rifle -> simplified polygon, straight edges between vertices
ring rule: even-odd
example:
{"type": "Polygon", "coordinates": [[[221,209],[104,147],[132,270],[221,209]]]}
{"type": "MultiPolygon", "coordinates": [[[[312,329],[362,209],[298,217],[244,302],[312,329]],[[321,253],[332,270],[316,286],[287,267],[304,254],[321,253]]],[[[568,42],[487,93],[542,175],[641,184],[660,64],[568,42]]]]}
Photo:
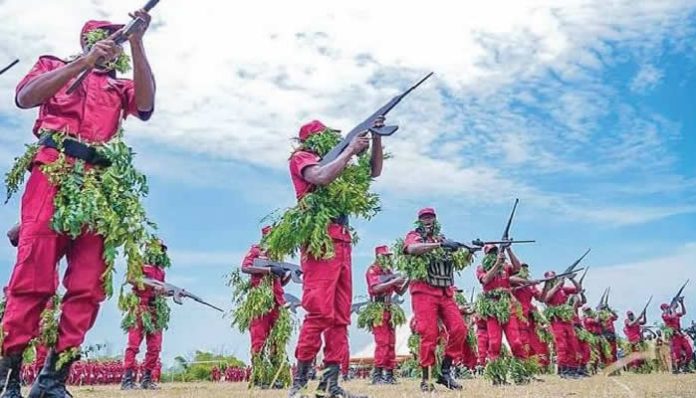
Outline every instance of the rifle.
{"type": "Polygon", "coordinates": [[[600,299],[600,301],[596,308],[597,312],[598,311],[606,307],[608,301],[608,297],[610,289],[609,287],[607,288],[606,288],[602,295],[600,299]]]}
{"type": "Polygon", "coordinates": [[[651,295],[648,301],[643,309],[640,313],[637,319],[639,319],[645,315],[648,307],[652,300],[653,296],[651,295]]]}
{"type": "Polygon", "coordinates": [[[472,304],[474,302],[475,288],[476,287],[472,287],[472,290],[469,303],[472,304]]]}
{"type": "Polygon", "coordinates": [[[582,286],[584,279],[590,267],[586,267],[585,270],[578,283],[582,286]]]}
{"type": "Polygon", "coordinates": [[[574,270],[587,255],[592,250],[588,248],[586,252],[578,259],[576,261],[563,271],[563,274],[569,273],[573,273],[574,270]]]}
{"type": "Polygon", "coordinates": [[[545,278],[538,280],[530,281],[527,283],[516,286],[511,289],[515,290],[529,286],[532,286],[538,284],[544,283],[560,278],[566,277],[576,273],[582,270],[583,270],[583,268],[579,268],[581,269],[574,270],[570,272],[558,274],[552,277],[545,278]]]}
{"type": "MultiPolygon", "coordinates": [[[[127,41],[133,33],[139,29],[145,24],[144,20],[138,17],[131,20],[116,36],[111,38],[117,45],[120,45],[127,41]]],[[[68,94],[72,94],[81,84],[93,68],[85,68],[80,74],[74,82],[69,87],[66,92],[68,94]]],[[[159,0],[149,0],[142,9],[147,12],[148,12],[158,4],[159,0]]],[[[97,66],[107,61],[101,57],[97,62],[97,66]]]]}
{"type": "Polygon", "coordinates": [[[357,303],[353,303],[351,306],[351,313],[359,314],[360,310],[365,306],[369,304],[372,301],[366,300],[368,301],[365,301],[357,303]]]}
{"type": "Polygon", "coordinates": [[[184,304],[182,298],[189,298],[202,304],[224,313],[224,310],[209,303],[197,296],[185,290],[174,285],[149,278],[143,278],[141,283],[154,288],[163,290],[165,295],[170,296],[176,304],[180,305],[184,304]]]}
{"type": "Polygon", "coordinates": [[[291,263],[282,262],[274,261],[267,259],[263,259],[257,258],[253,260],[253,266],[261,268],[269,268],[274,266],[282,268],[288,272],[290,273],[291,278],[295,283],[302,284],[302,276],[303,272],[299,266],[291,263]]]}
{"type": "MultiPolygon", "coordinates": [[[[509,245],[519,243],[535,243],[535,240],[513,240],[509,238],[510,229],[512,224],[517,207],[520,199],[516,198],[510,215],[506,224],[506,226],[502,235],[501,240],[497,241],[482,241],[479,239],[474,240],[470,243],[475,246],[482,247],[488,244],[499,245],[509,245]]],[[[499,251],[503,249],[503,247],[499,247],[499,251]]]]}
{"type": "Polygon", "coordinates": [[[299,308],[302,306],[301,301],[300,299],[293,295],[289,293],[284,293],[284,298],[286,302],[286,306],[293,314],[297,314],[297,308],[299,308]]]}
{"type": "Polygon", "coordinates": [[[674,297],[671,301],[670,305],[670,309],[676,309],[676,307],[682,294],[684,289],[688,283],[689,281],[689,279],[687,279],[687,280],[682,286],[674,297]]]}
{"type": "Polygon", "coordinates": [[[319,164],[323,166],[333,161],[345,150],[355,137],[362,134],[366,131],[383,136],[390,136],[398,130],[398,126],[384,126],[380,128],[374,127],[374,123],[378,118],[386,116],[388,112],[392,110],[399,102],[429,78],[434,74],[431,72],[407,90],[401,94],[396,96],[361,123],[355,127],[333,148],[322,158],[319,164]]]}
{"type": "Polygon", "coordinates": [[[1,75],[5,72],[11,68],[19,62],[19,59],[16,59],[7,66],[0,70],[0,75],[1,75]]]}

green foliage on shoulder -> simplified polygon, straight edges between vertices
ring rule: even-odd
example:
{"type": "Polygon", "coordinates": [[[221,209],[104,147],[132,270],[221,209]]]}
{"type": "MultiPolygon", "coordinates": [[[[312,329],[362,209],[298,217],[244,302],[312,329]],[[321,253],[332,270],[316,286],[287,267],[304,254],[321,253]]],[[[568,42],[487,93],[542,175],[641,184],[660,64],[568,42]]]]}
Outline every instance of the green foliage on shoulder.
{"type": "MultiPolygon", "coordinates": [[[[272,221],[272,231],[263,238],[262,245],[266,248],[269,257],[276,260],[296,255],[301,248],[313,257],[321,259],[329,259],[334,257],[333,241],[326,231],[332,219],[347,216],[370,219],[380,211],[379,197],[369,191],[372,180],[370,158],[369,153],[359,155],[356,164],[348,164],[339,177],[327,186],[319,186],[299,200],[297,205],[288,209],[281,215],[272,221]]],[[[323,156],[341,140],[340,136],[331,129],[322,133],[311,136],[301,149],[308,150],[323,156]]],[[[350,228],[355,243],[357,239],[355,231],[350,228]]]]}

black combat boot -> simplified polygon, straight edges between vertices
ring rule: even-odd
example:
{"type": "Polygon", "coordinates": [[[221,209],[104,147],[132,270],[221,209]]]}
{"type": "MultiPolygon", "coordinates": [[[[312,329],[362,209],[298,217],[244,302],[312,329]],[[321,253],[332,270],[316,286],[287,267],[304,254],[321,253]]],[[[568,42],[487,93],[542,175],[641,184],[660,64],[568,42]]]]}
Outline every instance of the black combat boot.
{"type": "Polygon", "coordinates": [[[293,383],[291,388],[289,392],[289,398],[300,398],[303,396],[302,391],[307,385],[309,376],[310,369],[312,368],[312,362],[298,361],[296,372],[293,379],[293,383]]]}
{"type": "Polygon", "coordinates": [[[79,360],[79,355],[71,358],[59,368],[56,366],[60,355],[51,349],[48,355],[41,371],[31,388],[28,398],[64,398],[73,396],[67,390],[65,384],[70,372],[70,368],[75,361],[79,360]]]}
{"type": "Polygon", "coordinates": [[[124,372],[124,375],[121,384],[121,390],[132,390],[137,389],[137,386],[134,379],[134,374],[133,370],[129,369],[124,372]]]}
{"type": "Polygon", "coordinates": [[[141,387],[142,389],[153,390],[157,390],[161,388],[152,380],[151,370],[145,370],[142,377],[141,383],[141,387]]]}
{"type": "Polygon", "coordinates": [[[324,372],[327,382],[327,393],[329,398],[368,398],[367,396],[357,395],[352,394],[342,389],[339,385],[339,381],[340,369],[338,365],[330,365],[326,367],[324,372]]]}
{"type": "Polygon", "coordinates": [[[15,354],[10,354],[1,358],[0,359],[0,393],[2,393],[1,398],[22,398],[21,393],[21,384],[20,377],[22,362],[22,352],[15,354]]]}
{"type": "Polygon", "coordinates": [[[382,375],[383,369],[378,367],[375,367],[372,373],[371,384],[375,385],[384,384],[385,384],[385,380],[382,375]]]}
{"type": "Polygon", "coordinates": [[[431,374],[430,367],[422,367],[422,379],[420,385],[420,390],[423,392],[431,392],[435,390],[435,388],[431,380],[431,374]]]}
{"type": "Polygon", "coordinates": [[[390,369],[386,369],[384,372],[383,379],[384,383],[387,384],[394,385],[399,384],[394,375],[394,371],[390,369]]]}
{"type": "Polygon", "coordinates": [[[449,389],[454,390],[461,390],[462,386],[453,378],[452,373],[452,363],[453,361],[451,357],[445,356],[442,361],[440,375],[437,380],[437,383],[443,385],[449,389]]]}

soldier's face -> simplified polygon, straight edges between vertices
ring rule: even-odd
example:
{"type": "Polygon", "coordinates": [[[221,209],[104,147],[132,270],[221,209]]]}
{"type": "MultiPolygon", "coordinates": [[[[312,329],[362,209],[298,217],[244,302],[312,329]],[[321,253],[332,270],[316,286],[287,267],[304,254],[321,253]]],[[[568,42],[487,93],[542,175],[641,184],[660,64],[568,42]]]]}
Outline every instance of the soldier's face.
{"type": "Polygon", "coordinates": [[[433,230],[436,218],[434,215],[427,214],[420,217],[420,220],[427,232],[432,232],[433,230]]]}

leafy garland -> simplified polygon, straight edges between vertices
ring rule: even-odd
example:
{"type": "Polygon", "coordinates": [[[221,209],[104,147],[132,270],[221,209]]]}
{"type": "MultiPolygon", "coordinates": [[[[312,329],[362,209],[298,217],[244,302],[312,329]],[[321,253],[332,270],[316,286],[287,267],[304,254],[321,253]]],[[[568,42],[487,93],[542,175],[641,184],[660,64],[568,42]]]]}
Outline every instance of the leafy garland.
{"type": "MultiPolygon", "coordinates": [[[[462,271],[472,264],[473,260],[473,254],[467,250],[447,251],[440,247],[420,255],[410,255],[405,253],[405,243],[403,239],[398,239],[393,246],[395,261],[394,267],[398,270],[406,274],[410,279],[422,281],[427,279],[427,270],[431,261],[447,261],[452,263],[454,271],[458,273],[462,271]]],[[[416,230],[422,231],[423,227],[419,220],[415,224],[416,230]]],[[[439,223],[436,222],[434,231],[439,231],[439,223]]]]}
{"type": "Polygon", "coordinates": [[[60,316],[60,309],[61,297],[57,294],[50,299],[49,305],[41,312],[39,327],[39,335],[37,340],[38,344],[48,348],[54,348],[58,339],[58,328],[60,316]]]}
{"type": "Polygon", "coordinates": [[[476,311],[479,316],[483,318],[489,318],[494,317],[502,324],[508,323],[513,310],[517,318],[526,322],[520,303],[513,297],[509,290],[505,289],[495,289],[488,292],[480,293],[476,301],[476,311]]]}
{"type": "MultiPolygon", "coordinates": [[[[328,235],[328,227],[332,220],[344,216],[362,217],[369,220],[380,211],[380,203],[378,195],[368,192],[372,181],[370,155],[365,153],[358,156],[357,164],[349,164],[337,179],[327,186],[319,186],[299,200],[296,206],[287,209],[280,217],[272,221],[272,231],[263,238],[262,245],[267,248],[268,257],[276,260],[296,255],[300,249],[305,249],[306,253],[317,259],[329,259],[334,257],[333,239],[328,235]]],[[[311,136],[297,149],[313,152],[322,158],[342,139],[337,132],[329,129],[311,136]]],[[[353,239],[353,243],[357,243],[357,235],[353,227],[348,227],[353,239]]]]}
{"type": "Polygon", "coordinates": [[[663,323],[661,324],[660,325],[660,329],[662,333],[662,334],[667,341],[671,340],[672,338],[675,334],[675,330],[672,328],[663,323]]]}
{"type": "MultiPolygon", "coordinates": [[[[279,315],[261,352],[252,357],[252,374],[250,383],[267,387],[276,382],[285,386],[289,385],[291,378],[291,371],[288,358],[285,350],[290,340],[295,324],[288,308],[284,307],[278,307],[279,315]]],[[[232,320],[231,325],[243,333],[247,332],[250,328],[252,321],[267,314],[276,307],[275,297],[273,291],[273,278],[270,274],[263,277],[260,284],[254,287],[249,279],[242,276],[238,268],[229,274],[227,285],[233,289],[233,309],[228,313],[232,320]]]]}
{"type": "MultiPolygon", "coordinates": [[[[131,70],[130,57],[122,51],[117,58],[109,61],[104,65],[106,70],[115,70],[120,73],[125,73],[131,70]]],[[[102,40],[107,39],[110,35],[108,31],[104,29],[94,29],[83,35],[86,45],[85,49],[89,52],[93,45],[102,40]]]]}
{"type": "Polygon", "coordinates": [[[257,353],[252,356],[252,371],[250,379],[250,383],[254,385],[259,385],[263,388],[270,387],[274,387],[274,385],[285,387],[289,386],[292,380],[292,372],[287,354],[285,350],[290,340],[293,331],[296,326],[288,309],[284,307],[278,308],[279,315],[269,335],[268,339],[261,352],[257,353]]]}
{"type": "Polygon", "coordinates": [[[563,322],[571,322],[573,318],[574,312],[573,307],[568,304],[563,304],[555,306],[548,306],[544,311],[544,315],[547,319],[551,320],[555,319],[559,320],[563,322]]]}
{"type": "MultiPolygon", "coordinates": [[[[148,219],[140,200],[148,194],[146,177],[135,169],[133,165],[134,152],[122,141],[123,133],[121,129],[112,140],[105,144],[94,146],[100,154],[111,161],[112,165],[106,168],[86,167],[85,162],[80,160],[71,161],[64,153],[61,145],[65,137],[64,133],[52,131],[42,131],[41,134],[50,134],[59,147],[59,157],[54,163],[41,165],[41,170],[47,177],[52,185],[58,187],[54,201],[55,211],[50,225],[54,231],[67,235],[74,239],[81,235],[85,229],[100,235],[104,238],[104,259],[107,267],[102,276],[103,288],[107,297],[113,296],[113,273],[119,250],[123,249],[126,259],[128,280],[139,280],[142,275],[141,266],[143,262],[142,250],[151,238],[150,230],[157,226],[148,219]]],[[[23,172],[36,152],[34,146],[28,146],[27,152],[17,159],[11,170],[6,176],[8,199],[17,191],[24,178],[23,172]]]]}
{"type": "Polygon", "coordinates": [[[390,304],[379,302],[371,302],[359,313],[357,327],[372,332],[374,327],[382,326],[384,319],[383,319],[385,311],[389,311],[391,313],[390,320],[390,326],[395,329],[406,323],[406,316],[404,310],[398,305],[391,303],[390,304]]]}
{"type": "Polygon", "coordinates": [[[532,358],[525,360],[518,359],[510,355],[506,351],[502,351],[500,357],[495,360],[488,362],[484,371],[484,378],[492,382],[493,385],[503,385],[508,384],[508,379],[515,384],[526,384],[530,383],[534,376],[542,370],[536,358],[532,358]]]}
{"type": "Polygon", "coordinates": [[[37,142],[33,144],[26,144],[24,154],[14,159],[13,167],[5,174],[6,197],[5,204],[6,204],[14,194],[18,192],[24,180],[26,172],[29,170],[35,157],[38,152],[39,146],[37,142]]]}
{"type": "Polygon", "coordinates": [[[142,326],[144,331],[149,334],[155,333],[167,329],[170,318],[170,309],[168,305],[166,297],[157,294],[154,298],[152,306],[140,304],[141,298],[132,292],[122,294],[119,298],[119,309],[125,313],[121,323],[121,328],[126,332],[137,326],[139,321],[142,326]]]}

